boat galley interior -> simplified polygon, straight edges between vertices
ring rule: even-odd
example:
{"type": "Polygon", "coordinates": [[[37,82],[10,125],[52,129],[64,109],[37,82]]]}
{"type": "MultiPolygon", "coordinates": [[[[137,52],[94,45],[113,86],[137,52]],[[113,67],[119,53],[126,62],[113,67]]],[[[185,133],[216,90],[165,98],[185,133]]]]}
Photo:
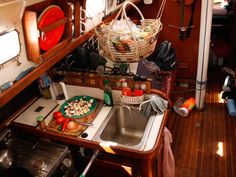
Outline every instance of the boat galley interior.
{"type": "Polygon", "coordinates": [[[236,177],[236,117],[235,70],[236,64],[235,41],[236,19],[234,13],[236,5],[233,0],[75,0],[0,0],[0,177],[155,177],[236,177]]]}

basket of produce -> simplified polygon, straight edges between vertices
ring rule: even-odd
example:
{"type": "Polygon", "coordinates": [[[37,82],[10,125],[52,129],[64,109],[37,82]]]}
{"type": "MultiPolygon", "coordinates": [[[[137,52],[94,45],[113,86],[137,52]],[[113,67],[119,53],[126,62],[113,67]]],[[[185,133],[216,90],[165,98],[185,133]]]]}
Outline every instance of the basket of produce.
{"type": "Polygon", "coordinates": [[[100,54],[107,58],[117,62],[125,62],[129,63],[133,62],[137,62],[142,59],[146,58],[153,53],[156,45],[157,39],[159,33],[162,29],[161,17],[165,6],[166,0],[163,0],[158,13],[156,19],[144,19],[143,15],[139,9],[132,3],[128,1],[124,2],[123,6],[119,11],[115,19],[108,24],[103,24],[98,26],[95,30],[96,35],[98,39],[100,50],[100,54]],[[133,21],[128,18],[126,12],[126,7],[129,5],[133,6],[135,10],[136,9],[142,19],[138,21],[133,21]]]}

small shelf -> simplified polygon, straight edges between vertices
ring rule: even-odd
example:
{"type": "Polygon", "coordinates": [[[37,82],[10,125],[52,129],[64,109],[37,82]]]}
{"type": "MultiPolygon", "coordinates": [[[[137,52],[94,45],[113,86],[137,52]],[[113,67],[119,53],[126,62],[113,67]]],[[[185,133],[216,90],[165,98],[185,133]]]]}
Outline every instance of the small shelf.
{"type": "Polygon", "coordinates": [[[103,85],[105,79],[109,80],[110,85],[113,91],[114,90],[122,90],[123,87],[122,84],[124,81],[128,84],[126,85],[132,89],[132,90],[137,89],[142,89],[145,93],[149,94],[151,89],[152,89],[152,79],[148,78],[147,80],[143,81],[135,81],[132,76],[110,75],[111,76],[107,75],[102,76],[93,71],[89,72],[65,71],[57,71],[53,69],[52,68],[48,74],[52,76],[56,75],[60,75],[64,77],[63,81],[67,84],[72,85],[91,87],[103,89],[104,85],[104,83],[103,85]]]}

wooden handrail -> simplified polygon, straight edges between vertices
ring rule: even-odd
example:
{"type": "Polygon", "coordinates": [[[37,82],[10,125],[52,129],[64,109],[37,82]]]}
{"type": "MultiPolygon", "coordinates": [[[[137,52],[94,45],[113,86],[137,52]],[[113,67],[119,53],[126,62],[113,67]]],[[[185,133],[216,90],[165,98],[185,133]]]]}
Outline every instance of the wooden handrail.
{"type": "Polygon", "coordinates": [[[40,31],[45,33],[54,29],[68,22],[69,22],[69,18],[65,17],[61,19],[56,22],[46,26],[41,29],[40,30],[40,31]]]}

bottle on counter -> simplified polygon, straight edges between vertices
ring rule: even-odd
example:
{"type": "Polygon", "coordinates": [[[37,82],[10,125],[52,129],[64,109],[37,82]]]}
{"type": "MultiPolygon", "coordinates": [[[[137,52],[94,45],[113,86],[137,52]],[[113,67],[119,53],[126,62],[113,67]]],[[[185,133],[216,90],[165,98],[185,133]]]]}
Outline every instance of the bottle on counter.
{"type": "Polygon", "coordinates": [[[41,75],[38,79],[38,83],[40,91],[40,92],[45,99],[50,99],[51,97],[49,87],[50,89],[50,82],[47,74],[45,73],[41,75]]]}
{"type": "Polygon", "coordinates": [[[127,96],[132,96],[132,92],[130,87],[128,87],[128,85],[126,81],[124,79],[122,82],[122,95],[127,96]]]}
{"type": "Polygon", "coordinates": [[[104,82],[104,104],[107,106],[113,106],[113,102],[112,93],[111,87],[109,85],[109,80],[105,79],[104,82]]]}
{"type": "Polygon", "coordinates": [[[45,130],[46,128],[46,124],[44,118],[44,116],[38,116],[36,119],[38,123],[39,127],[41,130],[45,130]]]}

